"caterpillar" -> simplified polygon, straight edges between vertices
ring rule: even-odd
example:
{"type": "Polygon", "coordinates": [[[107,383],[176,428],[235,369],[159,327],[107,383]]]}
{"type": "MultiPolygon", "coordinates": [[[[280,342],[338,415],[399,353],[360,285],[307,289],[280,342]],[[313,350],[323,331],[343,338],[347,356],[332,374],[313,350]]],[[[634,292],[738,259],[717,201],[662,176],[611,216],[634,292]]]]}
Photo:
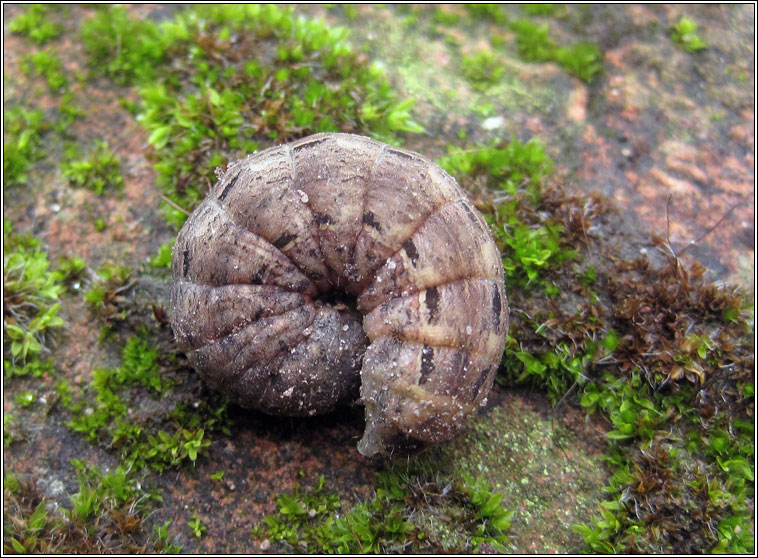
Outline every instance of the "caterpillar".
{"type": "Polygon", "coordinates": [[[503,353],[509,318],[501,257],[487,223],[452,177],[424,156],[354,134],[322,133],[258,152],[232,164],[185,223],[173,248],[169,318],[179,346],[204,380],[239,405],[275,415],[301,416],[324,413],[358,400],[365,406],[366,430],[357,448],[365,457],[452,439],[487,397],[503,353]]]}

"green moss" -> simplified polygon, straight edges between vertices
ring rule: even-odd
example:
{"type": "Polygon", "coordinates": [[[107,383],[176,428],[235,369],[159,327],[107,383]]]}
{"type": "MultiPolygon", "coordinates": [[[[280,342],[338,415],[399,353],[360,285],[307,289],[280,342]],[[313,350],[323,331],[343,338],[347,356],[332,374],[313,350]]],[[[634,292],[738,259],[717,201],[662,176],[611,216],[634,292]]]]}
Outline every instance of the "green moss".
{"type": "MultiPolygon", "coordinates": [[[[592,282],[600,282],[611,297],[613,315],[605,317],[601,308],[590,303],[571,317],[555,311],[518,325],[509,338],[503,380],[509,384],[527,383],[545,389],[554,401],[565,399],[576,390],[581,405],[591,414],[600,415],[608,423],[606,460],[613,473],[598,514],[592,522],[574,526],[592,552],[695,552],[706,550],[742,552],[753,544],[747,523],[749,504],[746,496],[753,482],[754,430],[740,426],[747,423],[745,413],[727,406],[717,409],[709,402],[719,398],[734,401],[744,397],[736,378],[747,377],[745,355],[750,351],[749,328],[744,321],[724,322],[724,308],[737,308],[740,299],[703,281],[701,269],[688,270],[668,264],[655,271],[639,261],[606,271],[592,282]],[[724,361],[737,367],[724,374],[724,361]],[[709,526],[724,521],[723,532],[709,526]],[[659,511],[665,509],[667,520],[660,520],[659,511]]],[[[558,285],[580,284],[571,273],[558,285]]]]}
{"type": "Polygon", "coordinates": [[[70,159],[62,162],[60,166],[62,174],[66,177],[71,186],[88,188],[92,190],[98,195],[102,195],[106,189],[121,189],[124,185],[120,162],[118,158],[110,149],[107,143],[102,140],[96,140],[91,147],[87,149],[86,157],[79,159],[70,159]]]}
{"type": "Polygon", "coordinates": [[[107,335],[117,323],[122,322],[128,317],[129,310],[126,295],[134,284],[132,277],[132,269],[125,266],[119,266],[107,261],[90,279],[82,295],[87,305],[92,311],[104,324],[103,336],[107,335]]]}
{"type": "Polygon", "coordinates": [[[169,554],[178,554],[182,552],[181,546],[175,544],[169,543],[169,535],[168,528],[174,520],[169,519],[160,525],[154,524],[154,530],[156,543],[156,547],[161,550],[162,553],[169,554]]]}
{"type": "MultiPolygon", "coordinates": [[[[39,536],[50,531],[54,524],[49,517],[44,501],[40,501],[25,517],[12,516],[16,521],[6,527],[4,534],[4,551],[8,553],[28,554],[37,552],[44,553],[49,551],[49,547],[45,538],[39,536]]],[[[11,486],[10,493],[18,491],[19,480],[9,472],[4,480],[11,486]]]]}
{"type": "MultiPolygon", "coordinates": [[[[161,27],[161,34],[170,46],[175,62],[152,79],[141,81],[142,110],[139,119],[149,134],[148,141],[156,150],[158,181],[172,201],[188,210],[193,208],[217,179],[214,169],[269,144],[273,140],[281,141],[321,131],[367,131],[384,141],[396,142],[396,132],[418,132],[423,130],[410,119],[413,99],[401,100],[392,89],[379,66],[366,64],[352,50],[347,42],[347,30],[297,16],[293,10],[270,6],[199,6],[183,13],[161,27]],[[234,56],[225,56],[233,41],[234,56]]],[[[170,222],[180,225],[186,217],[183,213],[167,206],[165,212],[170,222]]]]}
{"type": "Polygon", "coordinates": [[[169,38],[151,21],[130,18],[124,6],[109,6],[105,9],[98,11],[93,17],[84,22],[81,31],[81,41],[90,58],[91,72],[95,75],[106,75],[119,84],[126,85],[138,80],[147,80],[151,79],[158,65],[163,62],[169,38]]]}
{"type": "Polygon", "coordinates": [[[4,357],[10,359],[12,363],[23,363],[35,360],[43,351],[47,351],[45,341],[50,329],[63,326],[65,321],[57,315],[60,308],[59,297],[65,290],[62,274],[51,270],[47,254],[42,249],[42,244],[37,238],[14,234],[12,226],[9,221],[4,221],[3,281],[4,285],[4,331],[5,345],[7,353],[4,357]]]}
{"type": "Polygon", "coordinates": [[[507,386],[528,385],[545,392],[555,405],[575,401],[608,424],[606,463],[613,472],[597,517],[574,527],[592,552],[743,552],[752,547],[749,494],[754,484],[754,430],[750,427],[753,399],[751,321],[740,294],[708,283],[700,266],[687,267],[673,257],[656,268],[646,259],[602,265],[588,253],[588,232],[604,210],[600,200],[568,197],[547,180],[552,169],[539,144],[512,142],[452,151],[439,163],[463,183],[489,188],[497,202],[480,202],[503,254],[509,298],[515,309],[499,381],[507,386]],[[533,285],[542,285],[544,294],[534,293],[533,285]]]}
{"type": "Polygon", "coordinates": [[[27,376],[37,378],[41,377],[47,373],[51,373],[54,369],[53,360],[47,360],[43,361],[36,358],[29,359],[21,365],[10,360],[4,360],[3,374],[4,378],[9,379],[15,377],[27,376]]]}
{"type": "Polygon", "coordinates": [[[507,340],[507,351],[504,361],[504,372],[498,377],[498,381],[505,385],[533,386],[545,391],[549,399],[555,404],[564,396],[572,385],[577,382],[584,382],[585,365],[593,356],[589,354],[575,354],[566,344],[562,344],[551,351],[535,353],[520,349],[518,341],[510,335],[507,340]]]}
{"type": "Polygon", "coordinates": [[[501,4],[488,4],[468,3],[463,5],[472,17],[478,20],[485,20],[500,25],[504,24],[508,22],[508,17],[501,4]]]}
{"type": "MultiPolygon", "coordinates": [[[[685,389],[675,394],[649,393],[646,399],[642,394],[646,391],[639,377],[633,375],[630,383],[607,375],[600,385],[588,384],[581,403],[589,409],[601,407],[616,427],[607,434],[610,440],[609,461],[616,470],[606,491],[609,499],[600,504],[601,513],[591,525],[580,524],[575,527],[592,551],[613,552],[647,552],[676,548],[683,543],[662,539],[666,530],[687,532],[690,538],[684,548],[706,548],[714,552],[747,553],[754,544],[749,525],[748,485],[754,482],[754,432],[752,426],[737,419],[726,419],[735,427],[730,435],[725,429],[705,430],[697,413],[689,404],[694,390],[685,389]],[[677,436],[662,436],[662,430],[672,416],[683,415],[689,420],[679,427],[677,436]],[[651,514],[661,507],[671,508],[672,501],[676,503],[673,523],[661,522],[651,514]],[[626,500],[649,511],[634,518],[626,500]],[[702,523],[715,520],[725,528],[714,531],[702,523]],[[641,441],[640,448],[652,448],[638,453],[634,448],[641,441]],[[626,446],[627,439],[637,442],[632,448],[626,446]]],[[[728,418],[722,415],[715,424],[728,418]]]]}
{"type": "Polygon", "coordinates": [[[62,69],[62,65],[53,49],[48,51],[38,51],[25,57],[21,61],[21,66],[25,73],[39,75],[45,78],[50,89],[54,93],[60,93],[65,92],[68,88],[68,79],[62,69]]]}
{"type": "Polygon", "coordinates": [[[107,226],[103,218],[99,218],[95,220],[94,226],[96,231],[101,232],[105,230],[107,226]]]}
{"type": "Polygon", "coordinates": [[[516,39],[518,51],[522,59],[532,62],[543,62],[552,60],[555,47],[555,44],[549,36],[549,25],[546,23],[538,24],[528,19],[522,18],[510,24],[510,28],[516,33],[516,39]]]}
{"type": "Polygon", "coordinates": [[[172,259],[172,251],[174,243],[175,242],[172,241],[161,244],[157,253],[150,260],[150,265],[154,267],[161,267],[170,268],[172,259]]]}
{"type": "Polygon", "coordinates": [[[558,6],[554,4],[526,4],[522,5],[522,8],[525,13],[532,16],[551,16],[555,15],[557,10],[558,6]]]}
{"type": "Polygon", "coordinates": [[[597,75],[602,71],[602,55],[597,45],[589,42],[580,42],[570,46],[557,46],[550,36],[550,28],[548,23],[538,24],[528,19],[522,18],[510,24],[510,28],[516,33],[516,41],[519,54],[522,59],[532,62],[556,62],[569,73],[588,83],[592,82],[597,75]]]}
{"type": "Polygon", "coordinates": [[[476,145],[464,148],[450,146],[448,154],[438,160],[438,164],[450,173],[464,181],[476,178],[484,179],[488,188],[495,190],[503,190],[513,195],[518,191],[525,191],[533,202],[538,200],[542,179],[552,171],[553,163],[544,151],[544,146],[539,139],[533,138],[526,142],[522,142],[515,137],[507,142],[494,142],[489,145],[476,145]]]}
{"type": "Polygon", "coordinates": [[[489,86],[495,83],[503,76],[505,69],[499,62],[495,54],[490,51],[482,50],[468,56],[464,56],[462,63],[462,73],[473,85],[477,89],[485,89],[489,86]]]}
{"type": "Polygon", "coordinates": [[[539,284],[546,289],[553,289],[544,277],[543,270],[557,267],[565,261],[576,257],[576,252],[568,248],[563,226],[545,217],[540,209],[542,179],[552,171],[552,161],[545,155],[543,144],[534,138],[524,143],[514,138],[504,145],[474,146],[465,149],[453,148],[438,163],[465,184],[470,181],[486,184],[489,188],[507,193],[509,197],[487,214],[497,242],[503,253],[503,261],[508,285],[527,289],[539,284]]]}
{"type": "Polygon", "coordinates": [[[202,537],[203,533],[207,528],[195,514],[192,515],[192,520],[188,522],[188,524],[192,531],[195,537],[200,538],[202,537]]]}
{"type": "Polygon", "coordinates": [[[349,506],[340,502],[337,495],[326,490],[324,476],[320,477],[315,486],[304,490],[299,487],[277,498],[277,512],[263,519],[263,523],[253,530],[258,539],[265,539],[287,552],[335,553],[446,552],[475,552],[485,545],[503,553],[509,546],[507,534],[512,513],[501,506],[502,494],[494,493],[486,482],[466,475],[458,478],[443,477],[431,462],[422,459],[407,469],[397,466],[379,476],[375,495],[372,499],[349,506]]]}
{"type": "Polygon", "coordinates": [[[45,119],[44,113],[40,108],[28,110],[20,106],[14,106],[4,112],[4,178],[4,185],[9,186],[24,184],[28,181],[27,173],[35,161],[42,159],[45,155],[42,143],[42,134],[49,129],[49,123],[45,119]]]}
{"type": "Polygon", "coordinates": [[[14,435],[12,426],[15,418],[15,415],[11,413],[3,413],[3,443],[4,447],[6,447],[13,443],[16,439],[14,435]]]}
{"type": "MultiPolygon", "coordinates": [[[[496,228],[496,236],[509,248],[505,252],[503,259],[503,264],[510,283],[518,282],[520,286],[529,290],[533,285],[542,283],[540,276],[542,269],[558,266],[565,261],[577,257],[576,251],[567,249],[563,244],[563,235],[564,231],[562,226],[548,219],[541,225],[537,226],[521,223],[516,219],[509,219],[505,226],[496,228]]],[[[551,286],[543,283],[543,287],[548,288],[551,286]]],[[[549,293],[556,294],[554,288],[549,293]]]]}
{"type": "Polygon", "coordinates": [[[597,44],[588,42],[579,42],[567,47],[566,46],[558,47],[554,52],[554,60],[570,74],[577,77],[586,83],[591,83],[597,75],[602,72],[602,55],[597,44]]]}
{"type": "Polygon", "coordinates": [[[85,521],[96,515],[101,508],[108,507],[114,508],[128,502],[136,502],[140,495],[136,481],[122,466],[117,466],[114,471],[103,473],[96,467],[87,465],[84,461],[75,459],[71,461],[76,469],[79,482],[79,492],[70,497],[72,506],[69,512],[71,519],[85,521]]]}
{"type": "Polygon", "coordinates": [[[351,4],[340,4],[339,6],[342,11],[344,15],[349,21],[353,21],[358,17],[359,13],[355,6],[351,4]]]}
{"type": "Polygon", "coordinates": [[[81,258],[75,257],[64,257],[59,260],[57,272],[61,278],[66,287],[70,291],[74,291],[78,290],[79,283],[82,279],[86,268],[86,264],[81,258]]]}
{"type": "Polygon", "coordinates": [[[53,124],[55,130],[65,139],[77,139],[72,129],[72,125],[76,120],[85,116],[87,112],[74,104],[74,94],[69,91],[61,95],[58,106],[58,114],[53,124]]]}
{"type": "Polygon", "coordinates": [[[11,33],[23,35],[28,37],[40,45],[58,37],[62,33],[63,29],[61,25],[55,22],[49,21],[47,17],[51,11],[56,9],[55,6],[40,4],[31,4],[25,12],[10,20],[8,25],[11,33]]]}
{"type": "Polygon", "coordinates": [[[181,549],[169,543],[167,532],[156,533],[154,537],[145,532],[144,523],[159,497],[141,488],[133,473],[119,466],[114,471],[106,472],[75,458],[72,463],[76,471],[78,490],[68,496],[69,500],[62,507],[41,493],[34,478],[30,479],[6,470],[3,486],[5,526],[3,540],[4,553],[30,554],[34,553],[49,554],[101,554],[107,552],[130,554],[148,551],[155,552],[175,552],[181,549]]]}
{"type": "Polygon", "coordinates": [[[446,26],[454,26],[458,24],[461,18],[460,14],[454,11],[437,7],[433,13],[433,19],[435,23],[446,26]]]}
{"type": "Polygon", "coordinates": [[[34,393],[30,391],[24,391],[16,394],[15,400],[18,405],[22,407],[27,407],[34,403],[35,398],[34,393]]]}
{"type": "Polygon", "coordinates": [[[133,336],[122,348],[122,364],[118,367],[94,369],[90,383],[83,390],[75,389],[66,381],[59,382],[57,389],[62,405],[72,413],[66,427],[82,434],[91,442],[98,442],[116,451],[124,468],[138,470],[148,467],[159,472],[207,454],[210,443],[205,433],[216,430],[228,431],[228,420],[226,416],[226,404],[218,401],[207,401],[190,412],[181,404],[167,404],[153,414],[150,427],[130,421],[131,412],[142,405],[150,405],[149,401],[158,401],[171,383],[164,377],[157,350],[138,338],[133,336]]]}
{"type": "Polygon", "coordinates": [[[673,42],[683,50],[687,52],[695,52],[701,50],[706,49],[708,45],[697,33],[698,26],[695,21],[683,15],[678,22],[673,27],[671,31],[671,38],[673,42]]]}
{"type": "Polygon", "coordinates": [[[62,261],[57,269],[53,270],[39,239],[24,235],[16,235],[9,220],[4,222],[4,342],[5,348],[3,374],[6,379],[24,376],[38,378],[54,371],[53,360],[40,360],[40,356],[49,350],[46,344],[53,328],[62,328],[65,324],[59,315],[61,295],[66,291],[69,283],[82,270],[83,262],[74,258],[62,261]]]}

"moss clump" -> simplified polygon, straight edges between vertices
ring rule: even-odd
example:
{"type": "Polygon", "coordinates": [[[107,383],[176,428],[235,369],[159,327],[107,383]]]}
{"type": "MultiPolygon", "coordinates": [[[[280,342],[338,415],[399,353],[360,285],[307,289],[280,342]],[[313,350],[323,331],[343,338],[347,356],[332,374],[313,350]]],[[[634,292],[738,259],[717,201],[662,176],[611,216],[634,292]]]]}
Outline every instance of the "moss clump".
{"type": "Polygon", "coordinates": [[[580,42],[570,46],[557,46],[550,36],[550,28],[548,23],[538,24],[528,19],[522,18],[510,24],[510,28],[516,33],[516,40],[518,52],[522,59],[533,62],[556,62],[569,73],[588,83],[592,82],[597,75],[602,71],[602,56],[596,43],[580,42]]]}
{"type": "Polygon", "coordinates": [[[501,506],[503,495],[493,492],[486,482],[468,475],[457,477],[441,474],[439,468],[429,460],[417,460],[407,469],[397,466],[379,475],[375,497],[346,508],[337,495],[326,490],[323,475],[314,487],[305,490],[298,488],[277,498],[277,512],[263,519],[263,524],[254,529],[254,536],[287,552],[324,553],[469,553],[484,549],[505,552],[510,546],[507,535],[512,513],[501,506]]]}
{"type": "Polygon", "coordinates": [[[90,58],[90,67],[93,75],[104,75],[121,85],[152,79],[160,63],[165,61],[165,56],[170,38],[160,31],[159,27],[151,21],[133,18],[129,16],[124,6],[110,6],[100,10],[91,18],[84,22],[81,29],[81,41],[90,58]]]}
{"type": "Polygon", "coordinates": [[[610,499],[601,505],[602,516],[591,526],[578,527],[590,547],[596,551],[690,553],[706,550],[741,553],[754,546],[749,526],[752,486],[754,481],[753,370],[752,327],[744,310],[744,300],[739,294],[705,281],[702,266],[687,267],[673,256],[657,269],[646,260],[619,263],[605,280],[614,310],[609,322],[617,333],[614,348],[601,359],[595,358],[584,373],[592,380],[582,387],[581,404],[591,412],[599,412],[610,422],[608,459],[616,471],[608,490],[610,499]],[[599,370],[609,370],[598,378],[599,370]]]}
{"type": "MultiPolygon", "coordinates": [[[[4,333],[6,352],[3,357],[10,359],[10,366],[20,363],[32,364],[42,352],[50,350],[44,345],[50,329],[64,326],[64,321],[58,314],[60,308],[59,297],[65,290],[63,274],[50,269],[47,253],[42,250],[42,244],[37,238],[14,234],[12,226],[9,221],[5,221],[4,228],[3,282],[4,286],[4,333]]],[[[23,375],[19,370],[15,375],[23,375]]]]}
{"type": "Polygon", "coordinates": [[[90,309],[103,323],[103,337],[111,332],[117,323],[124,322],[129,315],[131,309],[128,304],[127,294],[134,285],[134,281],[132,277],[133,271],[130,267],[116,265],[109,262],[101,267],[97,272],[92,273],[83,294],[83,298],[90,309]]]}
{"type": "Polygon", "coordinates": [[[21,64],[22,69],[28,74],[32,73],[43,76],[45,78],[50,89],[54,93],[58,93],[65,92],[68,88],[68,79],[62,69],[62,65],[54,51],[38,51],[22,59],[21,64]]]}
{"type": "Polygon", "coordinates": [[[111,472],[102,472],[96,467],[90,467],[84,461],[75,459],[71,461],[77,472],[78,492],[69,495],[68,507],[60,507],[43,493],[34,478],[26,478],[11,471],[5,471],[3,487],[4,513],[3,551],[9,554],[59,553],[64,554],[142,553],[149,552],[179,552],[180,548],[169,543],[167,533],[157,530],[152,536],[146,531],[144,523],[157,497],[138,488],[138,482],[132,473],[120,467],[111,472]]]}
{"type": "Polygon", "coordinates": [[[49,124],[45,120],[44,112],[39,108],[28,110],[20,106],[15,106],[4,112],[4,146],[3,150],[4,162],[4,185],[11,186],[25,184],[28,180],[27,172],[32,167],[33,163],[43,158],[45,154],[42,142],[42,134],[49,129],[49,124]]]}
{"type": "Polygon", "coordinates": [[[477,89],[485,89],[489,86],[495,83],[503,76],[505,69],[502,65],[500,65],[495,54],[487,50],[481,50],[471,55],[465,56],[462,61],[462,70],[463,74],[473,85],[477,89]]]}
{"type": "Polygon", "coordinates": [[[27,36],[38,44],[41,45],[58,37],[63,32],[63,27],[58,23],[49,20],[48,16],[57,7],[43,4],[31,4],[27,10],[9,21],[9,29],[12,33],[27,36]]]}
{"type": "Polygon", "coordinates": [[[545,153],[543,145],[535,138],[524,143],[513,137],[509,142],[496,142],[490,145],[478,145],[463,149],[451,148],[448,154],[437,162],[471,189],[486,187],[498,192],[498,203],[482,207],[492,227],[495,238],[503,255],[507,286],[530,289],[539,284],[550,294],[556,294],[555,288],[544,276],[543,270],[560,266],[562,262],[576,257],[576,252],[569,248],[571,239],[565,232],[565,226],[546,217],[545,206],[553,202],[541,196],[543,179],[551,172],[553,163],[545,153]]]}
{"type": "Polygon", "coordinates": [[[522,8],[525,13],[532,16],[551,16],[555,15],[559,7],[554,4],[545,4],[541,3],[539,4],[526,4],[522,5],[522,8]]]}
{"type": "Polygon", "coordinates": [[[687,52],[695,52],[707,48],[707,44],[697,33],[698,26],[695,21],[683,15],[678,22],[672,27],[671,34],[671,39],[679,47],[687,52]]]}
{"type": "MultiPolygon", "coordinates": [[[[94,66],[106,68],[111,77],[138,84],[142,101],[139,119],[149,134],[149,143],[155,147],[160,184],[171,200],[190,211],[217,179],[214,170],[273,141],[281,142],[321,131],[369,131],[382,140],[393,142],[398,131],[417,132],[422,129],[410,119],[412,99],[400,100],[378,66],[369,64],[348,46],[346,29],[299,17],[292,9],[257,5],[196,6],[159,25],[152,22],[131,20],[122,8],[111,8],[84,24],[82,36],[94,66]],[[170,55],[172,65],[160,65],[170,55]]],[[[167,205],[166,213],[172,223],[181,224],[186,216],[167,205]]]]}
{"type": "Polygon", "coordinates": [[[160,245],[158,252],[150,260],[150,266],[158,268],[171,268],[173,241],[164,243],[160,245]]]}
{"type": "Polygon", "coordinates": [[[182,402],[163,406],[160,413],[153,413],[150,426],[132,420],[134,413],[144,406],[152,407],[148,401],[159,400],[169,385],[162,370],[165,365],[159,361],[158,351],[137,337],[131,337],[122,349],[122,364],[118,367],[94,369],[90,383],[82,391],[76,390],[66,381],[59,381],[57,389],[62,405],[72,413],[67,425],[71,430],[81,433],[91,442],[98,442],[116,450],[125,468],[139,470],[148,467],[161,472],[166,468],[178,466],[186,460],[194,462],[199,456],[207,453],[210,442],[205,436],[206,432],[218,430],[228,433],[229,424],[226,414],[226,404],[218,401],[207,401],[190,413],[182,402]]]}
{"type": "Polygon", "coordinates": [[[122,189],[124,185],[120,162],[118,158],[110,149],[107,143],[102,140],[96,140],[93,145],[88,149],[85,157],[80,159],[73,158],[62,162],[60,166],[62,174],[66,177],[71,186],[88,188],[92,190],[99,196],[107,189],[122,189]]]}
{"type": "Polygon", "coordinates": [[[500,25],[504,24],[508,22],[508,17],[501,4],[464,4],[465,8],[472,17],[478,20],[485,20],[500,25]]]}
{"type": "Polygon", "coordinates": [[[692,553],[708,550],[742,553],[753,545],[750,523],[754,477],[753,380],[752,318],[741,293],[708,282],[702,265],[685,265],[666,241],[655,239],[665,256],[656,266],[648,257],[625,262],[609,245],[596,239],[608,222],[608,209],[599,198],[586,199],[567,196],[549,180],[550,166],[538,149],[513,140],[507,145],[481,146],[452,153],[440,163],[480,196],[479,202],[503,251],[511,306],[515,309],[499,382],[508,385],[529,385],[545,392],[555,404],[579,403],[588,413],[608,424],[606,461],[613,473],[597,519],[574,526],[591,551],[692,553]],[[594,245],[609,252],[595,255],[588,248],[594,245]]]}

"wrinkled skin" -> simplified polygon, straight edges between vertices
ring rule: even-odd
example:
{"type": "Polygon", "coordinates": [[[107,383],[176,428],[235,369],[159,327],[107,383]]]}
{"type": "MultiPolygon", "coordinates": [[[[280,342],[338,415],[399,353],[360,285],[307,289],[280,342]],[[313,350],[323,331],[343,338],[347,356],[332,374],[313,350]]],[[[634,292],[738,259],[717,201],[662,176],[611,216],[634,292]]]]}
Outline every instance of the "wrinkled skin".
{"type": "Polygon", "coordinates": [[[485,402],[502,356],[508,325],[508,312],[501,259],[486,223],[453,179],[432,162],[415,153],[351,134],[317,134],[287,145],[273,147],[233,164],[182,228],[174,248],[170,318],[177,339],[201,377],[240,405],[279,415],[307,415],[327,412],[360,397],[366,408],[367,429],[358,447],[365,456],[384,454],[422,442],[437,443],[452,438],[468,416],[485,402]]]}

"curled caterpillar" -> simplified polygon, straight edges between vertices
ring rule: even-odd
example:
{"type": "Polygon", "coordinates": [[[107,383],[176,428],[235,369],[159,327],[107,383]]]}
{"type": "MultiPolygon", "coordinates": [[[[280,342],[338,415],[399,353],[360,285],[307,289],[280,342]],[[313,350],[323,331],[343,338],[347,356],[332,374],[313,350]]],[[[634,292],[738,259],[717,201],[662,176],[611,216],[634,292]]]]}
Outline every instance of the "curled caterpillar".
{"type": "Polygon", "coordinates": [[[423,156],[356,135],[327,132],[268,149],[233,163],[181,229],[172,256],[171,325],[191,364],[207,382],[239,405],[277,415],[307,415],[323,413],[360,398],[366,409],[366,429],[357,449],[367,457],[423,442],[438,443],[453,437],[471,413],[484,403],[500,362],[508,326],[508,311],[501,258],[487,224],[451,176],[423,156]]]}

